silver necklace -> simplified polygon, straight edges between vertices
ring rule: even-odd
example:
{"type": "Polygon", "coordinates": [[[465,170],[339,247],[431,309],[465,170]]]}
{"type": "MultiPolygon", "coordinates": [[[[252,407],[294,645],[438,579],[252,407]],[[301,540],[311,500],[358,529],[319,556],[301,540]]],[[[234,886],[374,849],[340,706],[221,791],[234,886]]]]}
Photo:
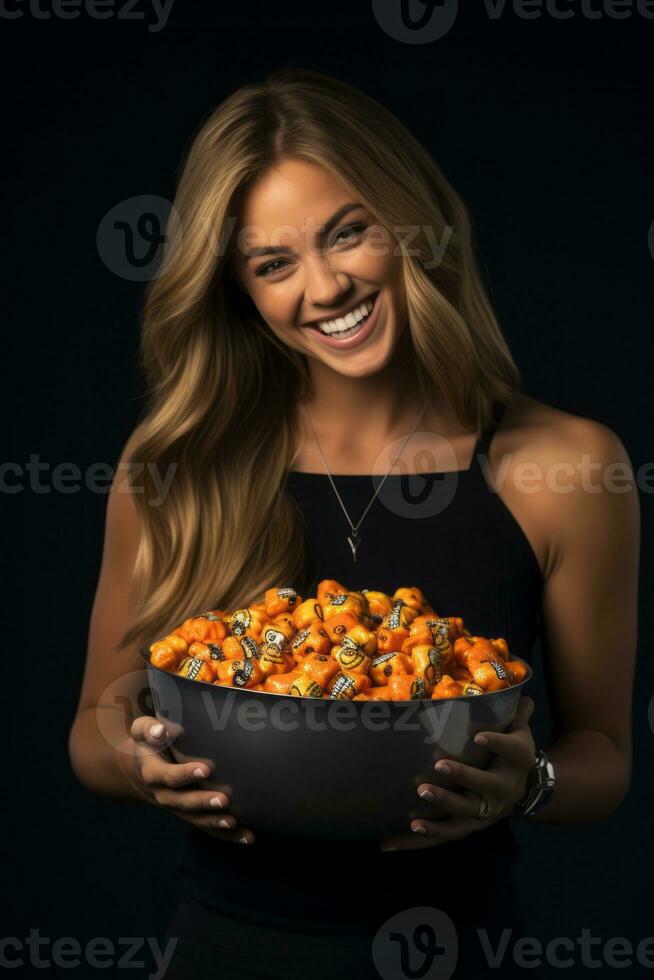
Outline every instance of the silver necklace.
{"type": "Polygon", "coordinates": [[[332,487],[351,529],[351,533],[347,538],[352,554],[354,563],[357,559],[357,550],[361,542],[361,537],[359,533],[359,528],[387,478],[390,474],[409,440],[422,420],[430,401],[429,396],[413,427],[403,442],[398,452],[392,461],[389,469],[377,487],[372,497],[356,525],[352,521],[349,514],[337,489],[324,457],[306,406],[302,406],[307,417],[315,442],[326,472],[332,487]]]}

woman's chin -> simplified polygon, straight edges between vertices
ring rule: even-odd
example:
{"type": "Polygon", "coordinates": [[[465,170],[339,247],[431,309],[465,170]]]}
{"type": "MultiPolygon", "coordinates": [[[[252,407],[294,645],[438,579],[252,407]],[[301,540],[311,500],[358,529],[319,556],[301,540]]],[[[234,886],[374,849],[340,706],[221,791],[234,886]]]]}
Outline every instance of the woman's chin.
{"type": "Polygon", "coordinates": [[[349,351],[337,352],[331,350],[309,351],[310,355],[335,371],[347,377],[365,377],[374,375],[383,370],[392,358],[399,338],[395,335],[395,331],[387,325],[367,344],[349,351]]]}

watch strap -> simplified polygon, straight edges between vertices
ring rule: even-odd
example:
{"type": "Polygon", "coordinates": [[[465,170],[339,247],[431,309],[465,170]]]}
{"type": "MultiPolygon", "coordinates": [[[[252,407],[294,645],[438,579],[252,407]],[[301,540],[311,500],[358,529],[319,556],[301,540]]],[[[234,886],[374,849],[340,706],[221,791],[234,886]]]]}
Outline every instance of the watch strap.
{"type": "Polygon", "coordinates": [[[541,749],[537,753],[536,761],[529,774],[527,791],[524,797],[516,805],[510,816],[516,818],[529,818],[541,810],[551,799],[554,793],[556,780],[552,764],[548,759],[545,752],[541,749]]]}

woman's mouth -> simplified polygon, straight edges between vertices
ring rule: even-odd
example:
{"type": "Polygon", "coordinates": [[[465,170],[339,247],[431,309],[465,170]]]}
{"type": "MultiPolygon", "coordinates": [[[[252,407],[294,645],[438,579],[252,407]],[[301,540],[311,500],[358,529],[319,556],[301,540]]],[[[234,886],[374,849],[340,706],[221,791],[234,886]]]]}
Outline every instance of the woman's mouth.
{"type": "Polygon", "coordinates": [[[378,319],[380,292],[377,292],[352,309],[345,317],[334,320],[324,320],[302,329],[310,330],[313,335],[318,335],[325,344],[334,348],[349,349],[363,343],[372,332],[378,319]],[[357,321],[353,324],[349,323],[353,319],[357,321]]]}

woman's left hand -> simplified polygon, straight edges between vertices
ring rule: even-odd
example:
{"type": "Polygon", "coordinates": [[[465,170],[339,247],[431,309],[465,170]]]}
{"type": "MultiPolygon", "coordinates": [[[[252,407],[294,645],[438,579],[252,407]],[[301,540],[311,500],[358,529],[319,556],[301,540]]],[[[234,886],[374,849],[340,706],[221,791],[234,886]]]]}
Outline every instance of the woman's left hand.
{"type": "Polygon", "coordinates": [[[523,696],[520,700],[515,720],[506,733],[478,732],[474,741],[488,747],[494,756],[488,769],[484,770],[450,760],[439,760],[435,768],[438,775],[451,776],[449,781],[464,788],[464,792],[455,792],[426,782],[417,787],[418,794],[450,815],[440,820],[415,819],[411,821],[411,833],[386,838],[381,841],[381,850],[413,849],[437,846],[447,841],[461,839],[510,815],[516,803],[524,797],[527,773],[536,761],[536,749],[528,722],[534,710],[534,702],[529,696],[523,696]],[[484,814],[484,801],[488,810],[484,814]]]}

